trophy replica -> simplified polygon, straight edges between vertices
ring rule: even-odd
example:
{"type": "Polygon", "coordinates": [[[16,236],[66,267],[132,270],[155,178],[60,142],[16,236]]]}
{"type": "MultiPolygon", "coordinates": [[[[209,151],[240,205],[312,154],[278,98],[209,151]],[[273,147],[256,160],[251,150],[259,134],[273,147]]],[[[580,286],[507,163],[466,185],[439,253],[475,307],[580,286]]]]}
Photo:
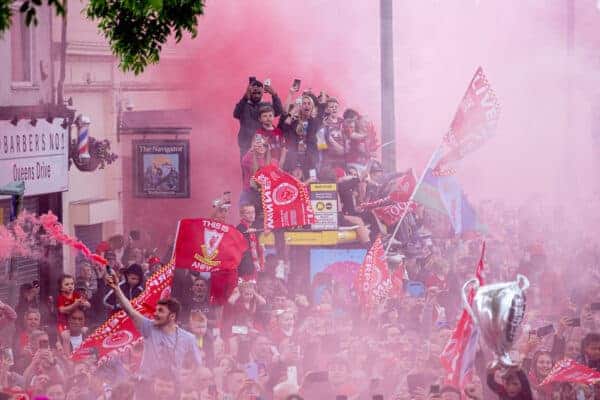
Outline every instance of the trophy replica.
{"type": "Polygon", "coordinates": [[[494,362],[509,367],[517,365],[509,356],[509,352],[516,340],[518,331],[524,316],[526,301],[524,292],[529,286],[529,280],[524,275],[517,275],[516,281],[480,286],[477,279],[468,280],[463,287],[462,298],[464,307],[479,328],[485,342],[493,351],[497,358],[494,362]],[[465,293],[470,285],[475,285],[476,293],[470,306],[465,293]]]}

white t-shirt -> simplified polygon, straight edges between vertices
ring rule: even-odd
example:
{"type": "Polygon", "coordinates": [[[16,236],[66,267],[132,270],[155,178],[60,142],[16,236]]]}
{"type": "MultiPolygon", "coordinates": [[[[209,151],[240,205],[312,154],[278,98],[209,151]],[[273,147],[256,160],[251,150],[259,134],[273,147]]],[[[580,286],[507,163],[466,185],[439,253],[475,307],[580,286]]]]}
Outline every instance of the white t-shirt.
{"type": "Polygon", "coordinates": [[[70,341],[73,351],[77,350],[81,345],[83,341],[83,335],[81,334],[77,336],[70,336],[70,341]]]}

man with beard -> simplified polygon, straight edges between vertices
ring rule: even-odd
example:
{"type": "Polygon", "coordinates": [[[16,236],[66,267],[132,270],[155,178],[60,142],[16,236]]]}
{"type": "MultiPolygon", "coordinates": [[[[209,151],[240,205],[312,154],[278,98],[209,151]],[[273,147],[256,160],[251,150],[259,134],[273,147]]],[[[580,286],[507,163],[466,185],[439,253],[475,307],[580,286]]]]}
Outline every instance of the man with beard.
{"type": "MultiPolygon", "coordinates": [[[[194,335],[178,326],[177,319],[181,309],[180,303],[174,298],[160,300],[157,304],[153,319],[146,318],[134,308],[119,286],[117,277],[114,275],[107,277],[107,285],[112,288],[118,301],[133,321],[136,327],[144,338],[144,346],[141,364],[139,372],[142,381],[151,379],[159,372],[165,370],[170,371],[178,382],[184,363],[188,362],[191,367],[200,367],[202,363],[201,356],[194,335]]],[[[142,390],[150,385],[138,385],[142,390]]]]}
{"type": "Polygon", "coordinates": [[[248,86],[246,92],[242,98],[236,105],[233,114],[234,117],[240,121],[240,128],[238,134],[238,142],[240,149],[240,159],[247,153],[251,146],[252,140],[257,129],[261,127],[261,123],[259,120],[259,109],[263,106],[271,104],[262,101],[263,92],[268,92],[272,98],[272,105],[275,117],[282,115],[283,107],[280,99],[274,90],[270,85],[264,85],[254,77],[250,77],[248,86]]]}

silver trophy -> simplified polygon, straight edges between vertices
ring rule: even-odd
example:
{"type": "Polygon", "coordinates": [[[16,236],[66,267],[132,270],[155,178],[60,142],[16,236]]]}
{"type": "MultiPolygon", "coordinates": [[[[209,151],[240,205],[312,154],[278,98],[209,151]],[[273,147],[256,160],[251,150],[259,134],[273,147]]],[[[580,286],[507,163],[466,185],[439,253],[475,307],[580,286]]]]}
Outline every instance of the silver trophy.
{"type": "Polygon", "coordinates": [[[497,358],[494,363],[498,362],[507,367],[518,365],[509,357],[509,352],[516,341],[525,312],[526,300],[524,292],[529,286],[529,280],[524,275],[517,275],[516,281],[480,286],[477,279],[472,279],[466,282],[462,291],[462,298],[464,307],[480,330],[481,335],[486,343],[493,351],[497,358]],[[471,306],[467,299],[467,289],[472,285],[476,288],[476,293],[471,306]]]}

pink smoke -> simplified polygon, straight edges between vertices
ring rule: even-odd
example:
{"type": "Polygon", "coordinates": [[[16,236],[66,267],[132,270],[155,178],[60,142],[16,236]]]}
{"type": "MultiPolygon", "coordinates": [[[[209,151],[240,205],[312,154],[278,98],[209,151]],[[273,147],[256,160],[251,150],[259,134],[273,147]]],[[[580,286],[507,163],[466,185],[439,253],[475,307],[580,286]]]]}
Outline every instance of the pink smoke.
{"type": "Polygon", "coordinates": [[[57,216],[50,212],[47,213],[40,216],[39,220],[48,235],[53,239],[82,253],[89,261],[103,265],[107,265],[108,261],[101,256],[94,253],[78,239],[65,233],[64,233],[62,224],[58,220],[57,216]]]}
{"type": "Polygon", "coordinates": [[[105,265],[108,263],[106,259],[94,253],[76,238],[64,233],[63,227],[58,220],[57,216],[51,212],[38,216],[25,211],[20,214],[18,218],[7,226],[0,225],[0,261],[13,257],[43,258],[43,246],[55,244],[57,242],[68,246],[80,252],[89,260],[94,263],[105,265]]]}

